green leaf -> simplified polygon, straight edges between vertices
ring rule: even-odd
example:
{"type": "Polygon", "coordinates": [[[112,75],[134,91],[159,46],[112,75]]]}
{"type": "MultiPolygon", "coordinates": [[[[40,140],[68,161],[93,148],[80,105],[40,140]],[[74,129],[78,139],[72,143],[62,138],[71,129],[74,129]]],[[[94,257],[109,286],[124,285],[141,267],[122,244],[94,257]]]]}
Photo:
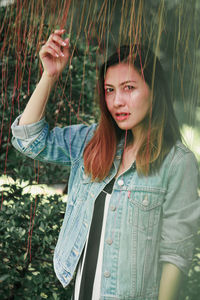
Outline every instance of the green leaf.
{"type": "Polygon", "coordinates": [[[7,274],[0,276],[0,283],[1,283],[7,279],[8,277],[9,279],[9,275],[7,274]]]}

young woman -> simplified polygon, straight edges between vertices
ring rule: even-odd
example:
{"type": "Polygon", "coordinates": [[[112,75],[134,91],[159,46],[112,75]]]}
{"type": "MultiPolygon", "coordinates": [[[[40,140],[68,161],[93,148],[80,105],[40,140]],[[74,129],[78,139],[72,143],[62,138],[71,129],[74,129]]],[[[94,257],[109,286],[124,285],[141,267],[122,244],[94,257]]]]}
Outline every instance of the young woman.
{"type": "Polygon", "coordinates": [[[192,258],[193,244],[200,212],[200,207],[197,193],[198,167],[194,154],[181,143],[181,136],[168,91],[162,68],[156,56],[149,50],[138,45],[132,48],[124,46],[103,65],[100,71],[99,84],[101,117],[98,125],[74,125],[63,128],[54,128],[51,132],[43,117],[48,97],[53,86],[69,59],[69,39],[62,40],[63,30],[56,30],[39,52],[44,69],[43,74],[23,113],[12,125],[13,135],[12,143],[20,151],[31,158],[71,166],[68,195],[68,201],[65,216],[54,255],[54,265],[57,276],[64,287],[68,285],[76,270],[76,279],[74,299],[103,299],[168,300],[177,299],[182,273],[187,274],[192,258]]]}

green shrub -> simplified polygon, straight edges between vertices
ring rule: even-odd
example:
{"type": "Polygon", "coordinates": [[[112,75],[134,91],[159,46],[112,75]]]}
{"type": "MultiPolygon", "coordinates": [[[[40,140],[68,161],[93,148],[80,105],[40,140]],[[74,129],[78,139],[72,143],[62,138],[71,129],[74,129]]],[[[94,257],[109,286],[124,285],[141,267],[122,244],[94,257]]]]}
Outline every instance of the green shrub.
{"type": "Polygon", "coordinates": [[[196,245],[194,253],[194,255],[192,263],[188,276],[184,278],[183,282],[181,286],[181,291],[180,300],[184,299],[185,300],[199,300],[200,292],[200,232],[199,232],[196,238],[196,245]]]}
{"type": "Polygon", "coordinates": [[[57,195],[49,196],[39,195],[35,198],[29,194],[23,194],[23,189],[16,185],[4,185],[2,210],[0,212],[0,255],[1,259],[0,276],[0,299],[41,299],[45,298],[52,299],[70,299],[72,291],[72,284],[65,289],[61,285],[56,276],[53,269],[53,253],[58,236],[60,227],[63,219],[66,203],[63,202],[61,197],[57,195]],[[30,215],[33,222],[33,216],[35,204],[36,204],[36,210],[31,241],[29,236],[30,226],[30,215]],[[27,252],[27,245],[29,250],[31,245],[31,258],[30,251],[27,252]]]}

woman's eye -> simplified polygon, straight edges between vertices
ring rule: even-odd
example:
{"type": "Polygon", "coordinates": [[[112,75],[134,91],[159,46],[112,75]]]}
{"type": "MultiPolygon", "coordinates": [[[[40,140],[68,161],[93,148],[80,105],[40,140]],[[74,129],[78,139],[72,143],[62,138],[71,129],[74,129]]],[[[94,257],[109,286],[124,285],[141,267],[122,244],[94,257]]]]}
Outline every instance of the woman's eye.
{"type": "Polygon", "coordinates": [[[134,86],[130,85],[126,85],[124,88],[125,91],[130,91],[134,89],[134,86]]]}
{"type": "Polygon", "coordinates": [[[112,88],[106,88],[105,91],[106,94],[108,94],[112,93],[114,89],[112,88]]]}

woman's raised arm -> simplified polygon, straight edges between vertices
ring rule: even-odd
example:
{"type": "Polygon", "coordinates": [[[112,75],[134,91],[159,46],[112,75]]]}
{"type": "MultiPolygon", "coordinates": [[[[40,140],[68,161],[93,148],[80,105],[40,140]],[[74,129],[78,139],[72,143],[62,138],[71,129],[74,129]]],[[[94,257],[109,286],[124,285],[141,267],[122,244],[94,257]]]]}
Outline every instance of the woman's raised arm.
{"type": "Polygon", "coordinates": [[[52,34],[50,36],[47,42],[43,46],[40,51],[40,59],[42,63],[44,71],[41,78],[28,103],[19,121],[19,125],[25,125],[34,123],[38,121],[43,117],[45,110],[46,105],[51,91],[56,81],[59,77],[67,63],[70,55],[69,48],[69,39],[62,40],[62,36],[66,30],[57,30],[52,34]]]}

